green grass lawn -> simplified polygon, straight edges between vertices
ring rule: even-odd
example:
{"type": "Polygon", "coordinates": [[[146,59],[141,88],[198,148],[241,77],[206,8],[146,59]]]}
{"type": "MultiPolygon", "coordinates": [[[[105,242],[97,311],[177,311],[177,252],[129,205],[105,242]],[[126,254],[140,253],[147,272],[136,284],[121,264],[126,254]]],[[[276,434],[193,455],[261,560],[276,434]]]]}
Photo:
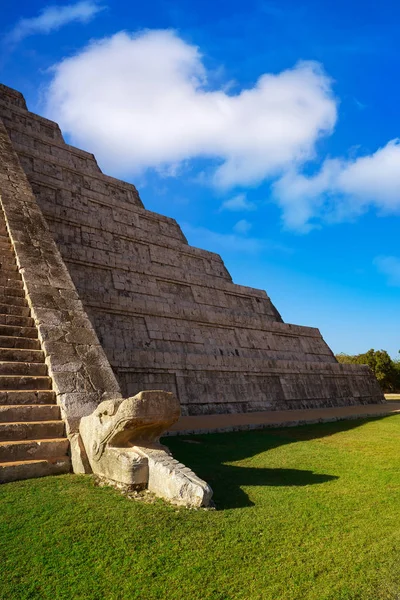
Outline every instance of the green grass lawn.
{"type": "Polygon", "coordinates": [[[19,482],[0,486],[0,598],[6,600],[22,599],[53,600],[69,599],[102,600],[202,599],[335,600],[353,599],[372,600],[400,598],[400,415],[386,418],[340,422],[281,429],[171,438],[165,439],[177,458],[191,467],[213,486],[217,511],[177,509],[160,501],[150,504],[129,500],[110,488],[97,488],[89,476],[64,476],[19,482]]]}

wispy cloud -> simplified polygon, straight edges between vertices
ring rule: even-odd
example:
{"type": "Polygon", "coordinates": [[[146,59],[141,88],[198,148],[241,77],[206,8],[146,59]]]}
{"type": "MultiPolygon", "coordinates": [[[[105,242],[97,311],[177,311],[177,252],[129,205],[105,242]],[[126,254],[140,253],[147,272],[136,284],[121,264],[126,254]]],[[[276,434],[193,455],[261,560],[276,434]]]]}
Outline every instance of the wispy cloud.
{"type": "Polygon", "coordinates": [[[360,101],[355,97],[353,99],[354,103],[359,110],[365,110],[367,108],[367,104],[364,103],[360,101]]]}
{"type": "Polygon", "coordinates": [[[248,237],[243,237],[234,233],[220,233],[204,227],[194,227],[188,224],[183,224],[183,230],[191,245],[199,246],[218,253],[223,252],[236,252],[250,254],[258,254],[265,246],[265,242],[259,239],[248,237]]]}
{"type": "Polygon", "coordinates": [[[285,254],[290,254],[294,251],[288,247],[270,240],[261,239],[242,235],[242,232],[224,233],[217,232],[204,227],[195,227],[189,224],[183,223],[182,228],[189,241],[190,244],[199,247],[218,253],[257,254],[261,252],[281,252],[285,254]]]}
{"type": "Polygon", "coordinates": [[[247,235],[251,228],[252,228],[252,224],[248,221],[245,219],[241,219],[243,220],[240,220],[235,224],[233,228],[234,232],[239,233],[237,234],[247,235]]]}
{"type": "Polygon", "coordinates": [[[236,212],[245,211],[252,211],[257,208],[255,204],[247,199],[246,194],[242,193],[237,195],[223,202],[220,208],[220,211],[225,210],[236,212]]]}
{"type": "Polygon", "coordinates": [[[269,1],[262,2],[261,9],[263,13],[273,17],[280,18],[287,16],[288,11],[284,9],[277,4],[273,2],[269,1]]]}
{"type": "Polygon", "coordinates": [[[274,186],[275,201],[282,207],[284,224],[290,229],[295,229],[306,232],[322,222],[339,222],[352,220],[373,208],[383,215],[392,214],[400,214],[400,139],[393,139],[374,153],[349,160],[337,159],[326,159],[319,172],[311,176],[307,176],[294,170],[286,173],[274,186]]]}
{"type": "Polygon", "coordinates": [[[379,272],[380,272],[387,277],[387,283],[392,286],[396,287],[400,287],[400,258],[392,256],[387,256],[381,255],[376,257],[373,261],[379,272]]]}
{"type": "Polygon", "coordinates": [[[30,18],[23,18],[18,21],[13,29],[6,37],[6,42],[12,43],[16,43],[31,35],[38,34],[47,34],[60,28],[72,22],[87,23],[98,13],[106,8],[94,0],[83,0],[74,4],[60,5],[53,5],[45,7],[37,16],[30,18]]]}

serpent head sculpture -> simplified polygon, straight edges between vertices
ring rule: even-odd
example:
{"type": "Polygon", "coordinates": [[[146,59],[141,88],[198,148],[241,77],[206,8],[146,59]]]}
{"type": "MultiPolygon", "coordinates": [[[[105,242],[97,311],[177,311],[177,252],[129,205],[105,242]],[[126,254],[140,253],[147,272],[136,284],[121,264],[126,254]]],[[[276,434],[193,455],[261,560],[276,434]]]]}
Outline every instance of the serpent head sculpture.
{"type": "Polygon", "coordinates": [[[208,484],[199,478],[189,469],[174,459],[167,448],[159,442],[160,435],[179,419],[180,413],[179,401],[172,393],[161,391],[143,391],[135,396],[122,400],[108,400],[101,403],[92,414],[81,419],[80,432],[93,473],[111,482],[135,488],[146,488],[158,495],[176,504],[191,506],[206,506],[210,503],[212,491],[208,484]]]}

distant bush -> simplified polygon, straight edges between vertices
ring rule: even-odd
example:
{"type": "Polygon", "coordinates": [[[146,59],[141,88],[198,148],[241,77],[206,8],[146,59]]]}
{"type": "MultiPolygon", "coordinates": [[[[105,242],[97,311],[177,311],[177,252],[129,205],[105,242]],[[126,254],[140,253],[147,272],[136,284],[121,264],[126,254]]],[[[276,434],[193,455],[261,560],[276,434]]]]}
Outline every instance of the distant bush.
{"type": "Polygon", "coordinates": [[[370,349],[368,352],[356,355],[349,355],[342,353],[336,355],[337,362],[348,364],[366,364],[371,368],[384,392],[396,392],[400,391],[400,361],[394,361],[385,350],[378,350],[370,349]]]}

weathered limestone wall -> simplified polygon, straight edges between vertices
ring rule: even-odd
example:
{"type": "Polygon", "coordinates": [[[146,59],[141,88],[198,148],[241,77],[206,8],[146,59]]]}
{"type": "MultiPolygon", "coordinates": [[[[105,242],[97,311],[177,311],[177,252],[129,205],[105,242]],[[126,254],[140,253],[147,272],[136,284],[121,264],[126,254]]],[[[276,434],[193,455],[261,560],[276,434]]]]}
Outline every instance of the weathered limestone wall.
{"type": "Polygon", "coordinates": [[[135,187],[102,174],[93,155],[64,144],[58,125],[27,111],[22,95],[8,88],[0,87],[0,116],[86,310],[125,395],[131,396],[142,390],[158,388],[173,392],[180,400],[183,414],[220,413],[321,406],[382,401],[382,394],[367,368],[351,365],[339,365],[317,329],[285,324],[265,292],[234,284],[219,255],[189,246],[177,223],[172,219],[145,210],[135,187]]]}

